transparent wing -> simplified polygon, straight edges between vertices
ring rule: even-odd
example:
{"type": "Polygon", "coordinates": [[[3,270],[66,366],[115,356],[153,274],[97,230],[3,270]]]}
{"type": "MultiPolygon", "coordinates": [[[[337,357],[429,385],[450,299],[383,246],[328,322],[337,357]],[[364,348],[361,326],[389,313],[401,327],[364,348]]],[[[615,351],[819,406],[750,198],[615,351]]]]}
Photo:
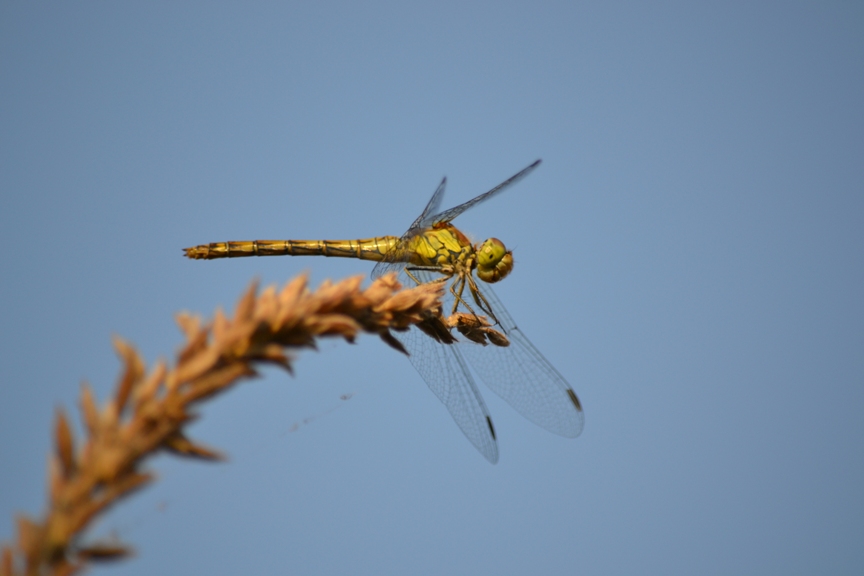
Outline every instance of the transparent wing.
{"type": "Polygon", "coordinates": [[[406,263],[410,258],[410,240],[415,236],[423,232],[426,228],[422,223],[432,214],[439,210],[446,186],[446,177],[444,177],[422,212],[402,236],[396,246],[387,253],[384,260],[375,265],[371,273],[371,278],[376,279],[390,272],[400,273],[404,268],[406,263]]]}
{"type": "Polygon", "coordinates": [[[444,177],[423,211],[412,224],[408,231],[403,237],[410,235],[412,231],[416,233],[424,229],[423,223],[431,215],[437,213],[442,202],[446,186],[446,177],[444,177]]]}
{"type": "Polygon", "coordinates": [[[528,175],[542,162],[539,159],[538,160],[492,189],[460,205],[437,214],[428,214],[424,211],[425,217],[418,218],[414,225],[424,228],[440,222],[450,222],[465,211],[482,202],[502,192],[528,175]]]}
{"type": "Polygon", "coordinates": [[[388,273],[393,272],[399,273],[405,267],[405,263],[410,259],[410,240],[415,236],[430,228],[433,224],[444,222],[450,222],[463,212],[505,190],[529,174],[541,163],[539,159],[527,167],[492,189],[462,204],[442,212],[437,212],[443,199],[446,186],[446,177],[444,177],[423,211],[401,237],[396,247],[387,253],[384,260],[375,265],[371,274],[372,278],[378,278],[388,273]]]}
{"type": "MultiPolygon", "coordinates": [[[[415,328],[405,335],[397,335],[409,351],[412,363],[432,390],[447,407],[454,419],[472,443],[493,463],[497,460],[497,447],[489,413],[465,362],[466,358],[487,385],[524,417],[545,429],[565,437],[577,437],[584,427],[584,417],[578,397],[567,382],[520,330],[488,284],[478,280],[477,284],[500,324],[494,327],[505,333],[511,344],[506,347],[477,344],[457,334],[459,342],[454,345],[441,344],[415,328]]],[[[430,282],[441,276],[423,269],[412,272],[422,282],[430,282]]],[[[448,316],[453,308],[453,295],[447,290],[443,299],[443,313],[448,316]]],[[[403,272],[399,280],[410,286],[413,282],[403,272]]]]}
{"type": "Polygon", "coordinates": [[[410,287],[414,285],[413,281],[401,274],[406,266],[406,262],[410,259],[410,256],[407,239],[403,236],[397,245],[385,254],[385,259],[377,263],[374,267],[371,273],[371,278],[377,279],[389,273],[393,272],[400,275],[400,282],[406,287],[410,287]],[[406,283],[404,279],[411,281],[406,283]]]}
{"type": "Polygon", "coordinates": [[[578,397],[564,378],[545,358],[519,329],[494,292],[488,284],[478,280],[478,287],[488,301],[500,324],[499,328],[507,335],[511,345],[502,348],[491,344],[485,346],[463,341],[459,346],[485,384],[506,401],[518,412],[534,423],[554,433],[567,437],[576,437],[581,433],[584,423],[584,417],[578,397]]]}
{"type": "Polygon", "coordinates": [[[441,344],[414,327],[409,332],[396,335],[409,352],[411,362],[429,387],[447,408],[456,423],[472,444],[493,464],[499,460],[498,448],[490,415],[468,367],[457,346],[441,344]]]}

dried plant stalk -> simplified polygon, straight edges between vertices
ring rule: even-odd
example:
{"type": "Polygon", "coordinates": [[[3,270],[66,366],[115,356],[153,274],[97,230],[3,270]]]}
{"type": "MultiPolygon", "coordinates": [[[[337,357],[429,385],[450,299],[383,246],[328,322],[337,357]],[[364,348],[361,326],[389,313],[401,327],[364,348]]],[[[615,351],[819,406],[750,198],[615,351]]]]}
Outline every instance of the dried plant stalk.
{"type": "Polygon", "coordinates": [[[79,404],[86,438],[76,441],[64,411],[58,411],[54,428],[54,452],[49,459],[49,503],[41,522],[21,515],[17,520],[17,539],[0,551],[0,576],[77,573],[90,562],[127,556],[130,549],[114,541],[110,545],[81,543],[80,536],[96,516],[124,497],[154,481],[151,474],[141,469],[144,458],[161,449],[180,456],[216,460],[220,454],[187,438],[183,426],[194,418],[194,405],[234,386],[239,380],[256,376],[256,366],[266,362],[292,370],[285,348],[314,347],[316,338],[333,335],[352,342],[360,331],[379,335],[389,345],[406,352],[390,330],[403,331],[414,325],[441,325],[440,310],[441,284],[425,285],[403,291],[393,275],[379,279],[361,290],[362,276],[335,283],[326,282],[314,292],[309,291],[305,275],[288,282],[279,293],[271,286],[259,294],[254,283],[239,301],[232,319],[217,311],[211,323],[183,313],[176,319],[186,339],[171,370],[160,360],[150,371],[132,346],[117,338],[114,343],[123,365],[114,396],[99,408],[88,385],[83,385],[79,404]]]}

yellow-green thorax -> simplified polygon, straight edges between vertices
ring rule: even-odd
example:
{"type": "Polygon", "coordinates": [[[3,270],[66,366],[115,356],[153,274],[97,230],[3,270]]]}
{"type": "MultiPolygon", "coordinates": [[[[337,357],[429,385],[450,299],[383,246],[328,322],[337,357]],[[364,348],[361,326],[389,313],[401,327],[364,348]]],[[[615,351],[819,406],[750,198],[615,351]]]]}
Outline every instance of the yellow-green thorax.
{"type": "Polygon", "coordinates": [[[438,269],[445,273],[456,274],[465,274],[476,268],[478,277],[487,282],[497,282],[509,274],[513,266],[512,252],[506,250],[503,243],[495,238],[487,239],[476,249],[464,234],[449,223],[442,223],[413,238],[408,251],[411,255],[409,263],[415,266],[438,269]]]}

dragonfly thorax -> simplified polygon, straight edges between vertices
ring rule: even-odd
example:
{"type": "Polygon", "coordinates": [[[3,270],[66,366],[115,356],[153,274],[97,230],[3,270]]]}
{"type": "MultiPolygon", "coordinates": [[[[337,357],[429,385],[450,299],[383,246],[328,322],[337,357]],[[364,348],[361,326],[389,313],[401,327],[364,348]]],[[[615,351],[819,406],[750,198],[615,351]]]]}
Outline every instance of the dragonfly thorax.
{"type": "Polygon", "coordinates": [[[488,283],[494,283],[504,278],[512,271],[513,265],[512,251],[508,251],[502,242],[496,238],[490,238],[483,242],[483,243],[476,252],[476,259],[477,265],[476,272],[478,277],[482,280],[488,283]]]}

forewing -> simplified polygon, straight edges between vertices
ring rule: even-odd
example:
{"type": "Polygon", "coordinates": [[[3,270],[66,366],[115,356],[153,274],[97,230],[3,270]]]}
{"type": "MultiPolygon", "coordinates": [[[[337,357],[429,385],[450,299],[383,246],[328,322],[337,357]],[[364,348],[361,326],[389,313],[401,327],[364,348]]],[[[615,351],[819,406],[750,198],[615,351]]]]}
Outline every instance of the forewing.
{"type": "MultiPolygon", "coordinates": [[[[377,263],[374,267],[371,273],[371,278],[377,279],[389,273],[393,272],[400,276],[400,282],[407,260],[407,255],[406,250],[403,245],[403,240],[400,239],[400,244],[385,255],[385,259],[377,263]]],[[[415,283],[411,282],[410,284],[403,283],[403,287],[413,287],[415,283]]]]}
{"type": "Polygon", "coordinates": [[[414,327],[409,332],[396,335],[409,352],[411,362],[429,387],[447,408],[456,423],[472,444],[493,464],[498,461],[498,449],[489,413],[458,346],[441,344],[414,327]]]}
{"type": "Polygon", "coordinates": [[[565,379],[534,346],[516,325],[488,283],[477,282],[510,342],[510,346],[502,347],[490,344],[483,346],[468,342],[461,344],[460,348],[482,379],[484,383],[527,419],[552,432],[567,437],[576,437],[581,433],[584,423],[584,416],[577,396],[565,379]]]}
{"type": "Polygon", "coordinates": [[[409,251],[411,244],[411,239],[418,234],[423,232],[426,228],[422,223],[439,210],[446,186],[446,177],[444,177],[422,212],[415,220],[406,232],[401,236],[397,246],[385,254],[385,258],[374,267],[371,274],[372,279],[376,279],[390,272],[401,273],[410,257],[409,251]]]}
{"type": "Polygon", "coordinates": [[[542,162],[538,160],[490,190],[460,205],[442,212],[437,212],[440,207],[446,186],[446,177],[444,177],[423,211],[402,236],[397,246],[386,254],[384,259],[373,268],[372,277],[377,278],[391,272],[401,273],[410,257],[411,239],[436,224],[449,222],[465,211],[482,202],[502,192],[529,174],[542,162]]]}
{"type": "Polygon", "coordinates": [[[455,207],[436,214],[430,211],[429,205],[423,215],[415,222],[415,226],[422,228],[428,227],[436,223],[445,222],[449,222],[465,211],[482,202],[500,193],[528,175],[541,163],[541,160],[538,160],[492,189],[466,202],[455,207]]]}
{"type": "MultiPolygon", "coordinates": [[[[395,334],[409,352],[410,361],[429,387],[447,408],[456,423],[472,444],[493,464],[498,461],[498,449],[490,414],[467,364],[461,353],[462,346],[455,344],[441,344],[414,326],[408,332],[395,334]]],[[[413,273],[421,282],[426,283],[441,279],[442,275],[430,271],[418,270],[413,273]]],[[[398,279],[407,287],[416,283],[403,271],[398,279]]],[[[445,290],[444,311],[446,316],[452,303],[452,295],[445,290]]]]}
{"type": "Polygon", "coordinates": [[[422,223],[430,216],[438,212],[443,198],[446,186],[447,177],[443,177],[441,182],[421,214],[412,224],[408,232],[417,229],[423,229],[422,223]]]}

